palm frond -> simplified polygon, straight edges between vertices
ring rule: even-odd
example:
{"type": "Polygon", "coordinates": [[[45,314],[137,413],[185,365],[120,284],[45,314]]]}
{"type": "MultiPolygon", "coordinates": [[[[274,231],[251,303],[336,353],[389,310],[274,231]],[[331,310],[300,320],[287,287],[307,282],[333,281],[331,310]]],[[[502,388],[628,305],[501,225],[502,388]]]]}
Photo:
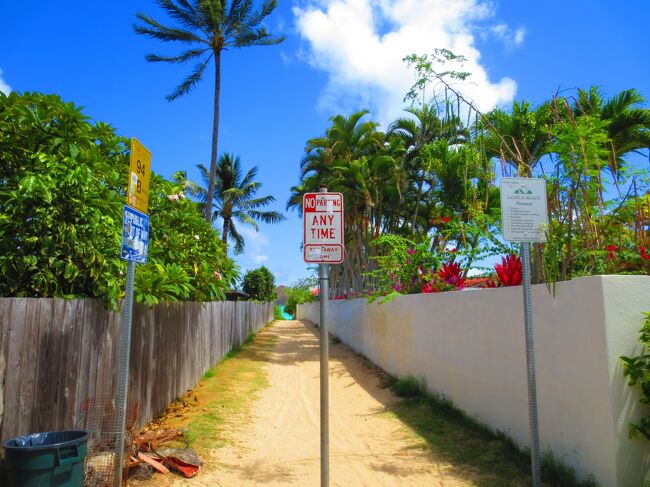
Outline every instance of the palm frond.
{"type": "Polygon", "coordinates": [[[192,49],[185,52],[177,56],[161,56],[154,54],[150,54],[146,55],[145,59],[149,62],[165,62],[175,64],[182,63],[189,60],[200,56],[209,50],[209,48],[204,48],[202,49],[192,49]]]}
{"type": "Polygon", "coordinates": [[[206,60],[198,64],[193,71],[171,94],[166,97],[168,101],[172,101],[190,92],[202,78],[205,69],[213,56],[212,53],[206,60]]]}
{"type": "Polygon", "coordinates": [[[180,0],[178,6],[173,0],[156,0],[156,3],[162,8],[174,19],[180,23],[180,24],[189,29],[200,29],[203,27],[199,19],[196,14],[196,10],[194,8],[189,2],[180,0]]]}
{"type": "Polygon", "coordinates": [[[136,17],[148,25],[142,25],[134,24],[133,28],[136,33],[142,35],[167,42],[193,43],[194,42],[207,44],[206,40],[198,36],[189,30],[167,27],[161,24],[151,17],[141,13],[137,13],[136,17]]]}
{"type": "Polygon", "coordinates": [[[267,211],[249,210],[248,213],[250,217],[256,220],[261,221],[268,224],[275,224],[285,220],[287,218],[279,212],[271,211],[267,211]]]}

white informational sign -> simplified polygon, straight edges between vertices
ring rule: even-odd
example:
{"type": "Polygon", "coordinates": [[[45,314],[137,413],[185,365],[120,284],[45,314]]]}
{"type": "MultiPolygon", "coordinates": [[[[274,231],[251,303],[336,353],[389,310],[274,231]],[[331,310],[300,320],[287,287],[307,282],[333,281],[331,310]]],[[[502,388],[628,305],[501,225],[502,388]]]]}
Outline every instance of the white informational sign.
{"type": "Polygon", "coordinates": [[[501,178],[501,203],[503,234],[504,240],[512,242],[546,242],[546,230],[548,226],[548,216],[545,180],[537,178],[501,178]]]}
{"type": "Polygon", "coordinates": [[[304,261],[310,263],[323,263],[334,264],[344,262],[343,213],[343,197],[341,193],[306,193],[303,198],[304,248],[304,261]]]}

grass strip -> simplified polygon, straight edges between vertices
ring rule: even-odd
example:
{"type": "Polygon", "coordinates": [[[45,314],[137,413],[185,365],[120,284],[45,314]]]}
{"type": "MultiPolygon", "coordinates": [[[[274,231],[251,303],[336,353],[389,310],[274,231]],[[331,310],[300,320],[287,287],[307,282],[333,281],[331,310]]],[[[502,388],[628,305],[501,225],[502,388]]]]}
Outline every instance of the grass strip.
{"type": "Polygon", "coordinates": [[[185,445],[195,448],[200,454],[225,445],[231,441],[231,432],[244,424],[250,416],[250,410],[258,392],[269,386],[264,368],[265,360],[273,347],[276,339],[274,335],[261,333],[257,335],[249,335],[243,344],[236,346],[222,358],[221,362],[206,371],[203,378],[195,388],[171,404],[166,411],[148,425],[144,430],[161,429],[182,429],[185,433],[185,445]]]}
{"type": "MultiPolygon", "coordinates": [[[[530,452],[517,446],[513,440],[501,431],[494,432],[486,425],[469,416],[455,406],[449,400],[431,395],[414,376],[401,379],[387,378],[387,384],[396,395],[402,398],[392,409],[393,414],[411,428],[425,441],[428,448],[436,457],[452,465],[453,469],[478,486],[487,487],[520,486],[530,485],[531,479],[530,452]]],[[[548,450],[543,456],[541,467],[542,485],[550,487],[594,487],[598,484],[592,478],[578,481],[574,470],[561,462],[548,450]]]]}

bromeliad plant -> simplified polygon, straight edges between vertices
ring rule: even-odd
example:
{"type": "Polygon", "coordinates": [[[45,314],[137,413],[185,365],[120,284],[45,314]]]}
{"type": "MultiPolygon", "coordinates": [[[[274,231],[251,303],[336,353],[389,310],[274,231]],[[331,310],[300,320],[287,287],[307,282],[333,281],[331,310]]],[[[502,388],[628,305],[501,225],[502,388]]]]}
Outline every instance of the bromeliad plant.
{"type": "Polygon", "coordinates": [[[486,282],[486,287],[492,288],[514,286],[522,284],[522,263],[519,257],[513,253],[509,255],[501,258],[502,260],[501,264],[495,264],[495,272],[496,282],[492,280],[486,282]]]}

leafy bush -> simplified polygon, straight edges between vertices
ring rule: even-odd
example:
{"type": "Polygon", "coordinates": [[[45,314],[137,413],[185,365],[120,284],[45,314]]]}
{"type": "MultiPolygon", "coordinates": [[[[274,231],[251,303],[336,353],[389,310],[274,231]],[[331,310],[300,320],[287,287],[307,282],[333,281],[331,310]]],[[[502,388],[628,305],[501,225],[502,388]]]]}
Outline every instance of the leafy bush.
{"type": "Polygon", "coordinates": [[[275,282],[273,274],[264,266],[260,267],[260,268],[247,272],[243,279],[243,289],[253,300],[262,301],[274,301],[277,299],[275,287],[275,282]]]}
{"type": "Polygon", "coordinates": [[[285,319],[282,313],[281,307],[279,305],[275,305],[274,308],[274,320],[285,320],[285,319]]]}
{"type": "MultiPolygon", "coordinates": [[[[55,95],[13,92],[9,96],[0,93],[0,256],[0,273],[11,278],[0,280],[0,296],[35,297],[98,297],[113,309],[117,307],[124,290],[126,263],[120,257],[122,215],[128,171],[128,140],[117,135],[109,125],[99,122],[92,124],[74,104],[65,102],[55,95]]],[[[149,208],[151,229],[149,248],[150,262],[136,269],[136,299],[152,304],[162,299],[172,300],[187,299],[202,300],[223,298],[223,292],[237,277],[237,268],[228,258],[216,232],[202,218],[196,204],[179,196],[185,183],[181,177],[169,182],[152,173],[149,208]]]]}
{"type": "Polygon", "coordinates": [[[284,312],[296,317],[297,305],[309,302],[314,302],[316,298],[309,289],[317,284],[317,278],[311,278],[301,279],[285,290],[288,297],[284,312]]]}
{"type": "MultiPolygon", "coordinates": [[[[646,406],[650,405],[650,354],[646,353],[650,346],[650,312],[644,314],[645,316],[644,323],[640,331],[640,341],[644,349],[640,355],[633,357],[628,357],[622,356],[624,371],[624,376],[628,378],[628,384],[631,386],[638,386],[641,395],[640,402],[646,406]]],[[[639,434],[650,440],[650,414],[640,419],[639,424],[630,424],[630,436],[635,436],[639,434]]]]}

